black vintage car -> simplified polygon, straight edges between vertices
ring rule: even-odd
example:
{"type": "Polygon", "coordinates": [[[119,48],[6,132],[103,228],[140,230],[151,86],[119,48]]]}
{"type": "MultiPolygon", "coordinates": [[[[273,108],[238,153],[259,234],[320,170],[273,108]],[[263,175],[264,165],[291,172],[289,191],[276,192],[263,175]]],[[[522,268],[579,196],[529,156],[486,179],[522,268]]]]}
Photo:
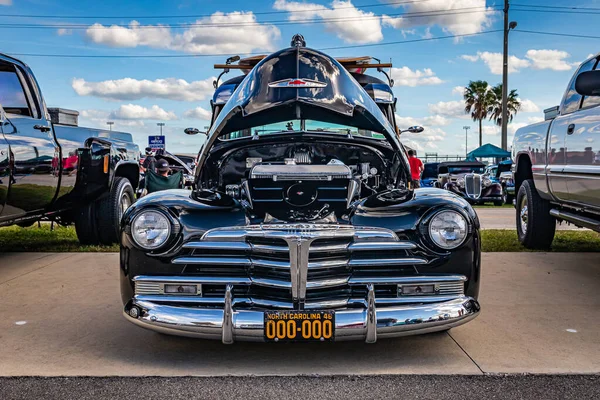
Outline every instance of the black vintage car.
{"type": "Polygon", "coordinates": [[[132,205],[123,218],[120,260],[124,316],[134,324],[163,333],[232,342],[237,341],[324,341],[362,340],[372,344],[376,339],[446,330],[475,318],[479,314],[480,239],[478,218],[468,202],[450,192],[433,188],[409,190],[409,166],[394,123],[394,100],[389,84],[374,77],[355,72],[382,65],[342,62],[305,46],[301,37],[295,37],[291,46],[256,61],[256,65],[228,64],[226,68],[248,70],[246,75],[228,80],[218,87],[212,102],[213,118],[206,143],[200,151],[194,191],[174,190],[150,194],[132,205]]]}
{"type": "Polygon", "coordinates": [[[501,184],[492,180],[489,175],[485,174],[485,164],[475,161],[458,161],[456,162],[443,162],[438,165],[438,179],[436,187],[442,188],[452,192],[460,196],[472,204],[482,204],[486,202],[492,202],[497,206],[503,206],[505,199],[501,184]]]}

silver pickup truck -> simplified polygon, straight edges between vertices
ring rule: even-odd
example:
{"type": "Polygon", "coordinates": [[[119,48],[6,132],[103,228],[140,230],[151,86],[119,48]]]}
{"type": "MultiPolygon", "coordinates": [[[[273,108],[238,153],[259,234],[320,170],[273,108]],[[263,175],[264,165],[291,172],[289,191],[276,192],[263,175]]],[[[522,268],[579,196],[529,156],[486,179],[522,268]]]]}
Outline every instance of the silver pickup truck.
{"type": "Polygon", "coordinates": [[[77,112],[63,109],[47,109],[38,84],[30,68],[18,60],[0,53],[0,227],[15,224],[26,226],[40,220],[51,220],[63,224],[74,223],[79,240],[84,244],[109,244],[118,241],[119,222],[124,211],[134,200],[134,190],[139,180],[139,147],[133,143],[132,134],[77,127],[77,112]]]}
{"type": "Polygon", "coordinates": [[[516,214],[517,230],[520,242],[526,247],[542,249],[550,247],[555,233],[556,221],[563,221],[600,232],[600,53],[583,62],[571,80],[559,106],[545,110],[545,121],[521,128],[515,134],[512,151],[516,199],[516,214]]]}

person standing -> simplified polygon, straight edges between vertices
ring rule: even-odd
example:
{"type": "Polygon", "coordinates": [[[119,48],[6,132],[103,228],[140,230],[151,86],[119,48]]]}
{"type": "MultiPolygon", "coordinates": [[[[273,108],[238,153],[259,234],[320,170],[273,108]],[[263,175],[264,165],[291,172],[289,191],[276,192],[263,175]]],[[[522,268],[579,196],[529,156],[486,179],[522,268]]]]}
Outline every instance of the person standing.
{"type": "Polygon", "coordinates": [[[411,172],[412,188],[414,189],[420,187],[420,183],[421,175],[424,169],[422,161],[416,156],[416,152],[413,150],[408,150],[409,159],[409,163],[411,172]]]}
{"type": "Polygon", "coordinates": [[[148,170],[155,172],[155,168],[157,160],[154,156],[150,147],[145,148],[145,158],[143,163],[140,169],[141,169],[142,172],[146,172],[148,170]]]}

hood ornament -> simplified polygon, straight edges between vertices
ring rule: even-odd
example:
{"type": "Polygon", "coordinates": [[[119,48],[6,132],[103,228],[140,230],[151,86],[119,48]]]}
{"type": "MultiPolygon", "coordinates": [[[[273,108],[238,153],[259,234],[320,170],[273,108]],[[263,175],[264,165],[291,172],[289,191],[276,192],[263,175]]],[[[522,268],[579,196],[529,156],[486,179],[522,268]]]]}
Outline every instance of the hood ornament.
{"type": "Polygon", "coordinates": [[[291,43],[291,47],[306,47],[306,42],[304,38],[301,34],[295,34],[292,38],[291,43]]]}

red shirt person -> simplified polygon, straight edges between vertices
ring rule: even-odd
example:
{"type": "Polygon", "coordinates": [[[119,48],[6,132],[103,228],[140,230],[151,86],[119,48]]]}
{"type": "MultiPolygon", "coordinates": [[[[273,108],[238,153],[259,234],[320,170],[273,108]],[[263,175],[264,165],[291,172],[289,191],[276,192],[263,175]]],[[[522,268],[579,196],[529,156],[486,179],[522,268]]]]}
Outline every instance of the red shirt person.
{"type": "Polygon", "coordinates": [[[420,188],[420,181],[421,175],[424,169],[423,163],[420,159],[416,157],[416,153],[412,150],[408,150],[409,159],[408,157],[411,172],[412,186],[414,188],[420,188]]]}

